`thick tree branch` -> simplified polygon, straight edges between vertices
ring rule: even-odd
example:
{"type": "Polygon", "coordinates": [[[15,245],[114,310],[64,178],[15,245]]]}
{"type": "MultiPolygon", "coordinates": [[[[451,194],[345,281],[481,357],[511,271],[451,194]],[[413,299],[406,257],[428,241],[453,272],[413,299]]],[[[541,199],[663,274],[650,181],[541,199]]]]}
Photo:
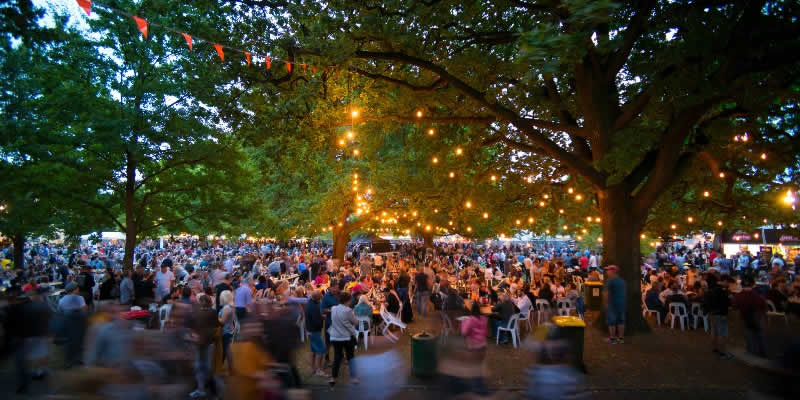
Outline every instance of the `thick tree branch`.
{"type": "Polygon", "coordinates": [[[555,143],[543,133],[539,129],[571,133],[575,133],[575,130],[563,125],[541,120],[523,118],[513,111],[501,105],[487,100],[484,93],[476,89],[438,65],[423,59],[397,52],[378,52],[359,50],[354,53],[359,58],[395,61],[416,65],[436,73],[454,87],[499,117],[512,123],[551,156],[558,159],[567,165],[570,169],[583,176],[590,182],[599,187],[605,186],[605,176],[593,168],[589,163],[555,143]]]}
{"type": "Polygon", "coordinates": [[[396,85],[404,87],[413,91],[432,91],[441,88],[444,81],[441,77],[429,85],[415,85],[405,81],[378,74],[371,73],[354,67],[350,67],[349,70],[355,73],[369,78],[375,80],[380,80],[392,83],[396,85]]]}
{"type": "Polygon", "coordinates": [[[615,80],[616,76],[627,60],[636,42],[641,36],[645,30],[646,26],[656,2],[655,0],[640,0],[636,6],[636,10],[627,29],[622,33],[622,42],[619,48],[610,56],[606,76],[607,81],[612,82],[615,80]]]}

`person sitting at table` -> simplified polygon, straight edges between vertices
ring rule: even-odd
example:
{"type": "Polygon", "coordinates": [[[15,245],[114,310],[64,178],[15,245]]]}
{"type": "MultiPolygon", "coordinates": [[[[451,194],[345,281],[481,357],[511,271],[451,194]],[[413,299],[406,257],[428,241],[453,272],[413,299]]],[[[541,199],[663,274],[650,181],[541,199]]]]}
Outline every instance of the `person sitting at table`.
{"type": "Polygon", "coordinates": [[[656,281],[652,285],[650,289],[646,292],[645,297],[645,304],[649,310],[658,311],[660,316],[661,316],[662,320],[666,320],[666,310],[664,304],[660,299],[660,291],[661,283],[656,281]]]}
{"type": "Polygon", "coordinates": [[[531,300],[527,295],[529,292],[527,284],[525,284],[519,291],[515,292],[517,296],[515,300],[516,305],[522,315],[526,315],[529,309],[533,306],[533,302],[531,300]]]}
{"type": "Polygon", "coordinates": [[[314,280],[315,285],[325,285],[329,284],[329,276],[327,270],[323,269],[319,273],[314,280]]]}
{"type": "Polygon", "coordinates": [[[373,309],[368,300],[368,297],[365,295],[359,295],[358,298],[357,303],[353,309],[355,314],[357,318],[367,318],[372,319],[373,309]]]}
{"type": "MultiPolygon", "coordinates": [[[[509,295],[505,292],[500,294],[499,299],[500,300],[492,309],[492,334],[496,333],[498,327],[508,327],[510,320],[515,314],[519,313],[519,309],[517,307],[511,300],[509,295]]],[[[507,344],[510,340],[505,337],[500,337],[500,344],[507,344]]]]}
{"type": "Polygon", "coordinates": [[[537,299],[543,299],[548,301],[552,305],[554,297],[554,294],[551,288],[548,278],[544,278],[543,284],[538,293],[537,299]]]}
{"type": "Polygon", "coordinates": [[[680,290],[677,283],[673,282],[670,288],[671,293],[666,296],[664,304],[668,306],[670,303],[674,302],[683,303],[686,307],[688,311],[689,308],[689,303],[688,298],[683,291],[680,290]]]}
{"type": "Polygon", "coordinates": [[[783,279],[778,279],[772,283],[771,288],[767,292],[765,298],[771,301],[775,306],[777,312],[784,312],[786,308],[786,304],[788,301],[786,286],[786,281],[783,279]]]}

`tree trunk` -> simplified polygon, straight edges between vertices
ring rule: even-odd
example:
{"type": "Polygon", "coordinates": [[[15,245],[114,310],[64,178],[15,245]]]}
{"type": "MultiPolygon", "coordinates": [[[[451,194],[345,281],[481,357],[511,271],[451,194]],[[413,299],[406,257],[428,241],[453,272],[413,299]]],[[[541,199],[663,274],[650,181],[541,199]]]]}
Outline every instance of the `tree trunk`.
{"type": "Polygon", "coordinates": [[[26,239],[24,233],[17,233],[13,235],[12,241],[14,246],[13,258],[14,260],[14,267],[21,270],[24,266],[24,247],[26,239]]]}
{"type": "Polygon", "coordinates": [[[434,234],[430,232],[424,232],[423,231],[422,236],[424,243],[425,248],[430,248],[434,247],[433,238],[434,240],[434,234]]]}
{"type": "MultiPolygon", "coordinates": [[[[635,211],[631,198],[624,189],[617,187],[598,191],[599,209],[602,223],[603,253],[603,266],[614,265],[618,267],[619,275],[626,283],[626,302],[627,310],[625,328],[626,332],[650,332],[649,328],[641,313],[641,290],[640,283],[641,279],[640,234],[645,221],[645,213],[635,211]]],[[[603,318],[601,326],[605,326],[605,318],[603,318]]]]}
{"type": "Polygon", "coordinates": [[[125,248],[125,252],[123,260],[123,270],[129,270],[133,269],[133,258],[135,249],[137,242],[137,237],[138,231],[136,222],[135,207],[136,162],[129,150],[127,153],[126,172],[125,203],[125,233],[126,237],[125,248]]]}
{"type": "Polygon", "coordinates": [[[345,253],[350,239],[350,233],[345,230],[341,229],[335,229],[333,233],[333,259],[338,260],[339,265],[343,265],[345,253]]]}

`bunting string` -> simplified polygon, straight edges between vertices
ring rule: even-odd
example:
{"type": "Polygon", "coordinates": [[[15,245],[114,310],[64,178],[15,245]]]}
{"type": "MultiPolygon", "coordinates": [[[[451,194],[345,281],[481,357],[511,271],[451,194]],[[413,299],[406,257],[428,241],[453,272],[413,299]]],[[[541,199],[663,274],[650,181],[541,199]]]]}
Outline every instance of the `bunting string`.
{"type": "MultiPolygon", "coordinates": [[[[86,12],[87,16],[91,16],[92,7],[101,8],[111,13],[119,15],[123,17],[133,19],[136,24],[138,29],[146,39],[150,35],[149,26],[154,26],[167,31],[181,35],[185,40],[190,51],[193,51],[193,45],[196,40],[212,44],[215,49],[217,54],[221,61],[225,61],[225,50],[236,52],[244,55],[247,66],[251,65],[252,56],[264,59],[266,69],[271,69],[273,61],[286,64],[287,73],[291,73],[293,69],[293,64],[300,65],[305,73],[307,70],[308,64],[276,58],[269,55],[263,55],[223,44],[194,35],[175,28],[152,22],[138,16],[116,8],[91,0],[76,0],[78,6],[86,12]]],[[[312,74],[317,74],[317,68],[312,65],[311,68],[312,74]]],[[[327,73],[330,68],[335,68],[334,66],[330,66],[322,70],[327,73]]]]}

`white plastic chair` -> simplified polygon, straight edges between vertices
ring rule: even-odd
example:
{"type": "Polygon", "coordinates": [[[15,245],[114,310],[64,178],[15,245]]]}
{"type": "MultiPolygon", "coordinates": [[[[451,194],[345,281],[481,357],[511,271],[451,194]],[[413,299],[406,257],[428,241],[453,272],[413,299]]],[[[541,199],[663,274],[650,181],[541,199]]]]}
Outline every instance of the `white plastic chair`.
{"type": "Polygon", "coordinates": [[[159,312],[159,316],[160,330],[164,332],[165,326],[170,316],[172,305],[170,304],[165,304],[160,307],[159,312]]]}
{"type": "Polygon", "coordinates": [[[690,311],[694,321],[694,329],[696,330],[698,326],[698,322],[701,321],[703,322],[704,331],[708,332],[709,328],[709,324],[708,315],[703,312],[702,308],[700,303],[695,302],[691,303],[691,307],[690,311]]]}
{"type": "Polygon", "coordinates": [[[531,314],[533,311],[533,305],[523,312],[519,312],[519,320],[520,322],[524,322],[527,324],[529,331],[532,331],[531,320],[531,314]]]}
{"type": "Polygon", "coordinates": [[[561,299],[557,300],[557,312],[559,316],[569,316],[574,308],[571,301],[567,299],[561,299]]]}
{"type": "Polygon", "coordinates": [[[776,317],[781,318],[781,316],[784,320],[786,325],[788,325],[788,319],[785,312],[778,312],[776,307],[773,301],[767,299],[766,301],[768,309],[767,314],[767,323],[768,325],[771,318],[772,317],[776,317]]]}
{"type": "Polygon", "coordinates": [[[380,311],[380,315],[383,321],[382,326],[383,324],[382,334],[387,337],[396,342],[399,338],[390,331],[390,327],[393,325],[399,327],[403,331],[407,328],[406,324],[401,321],[394,315],[390,313],[386,310],[384,305],[382,305],[380,311]]]}
{"type": "Polygon", "coordinates": [[[540,324],[547,321],[551,312],[551,306],[548,300],[542,299],[537,299],[535,304],[537,309],[537,323],[540,324]]]}
{"type": "Polygon", "coordinates": [[[645,302],[643,300],[642,304],[643,308],[643,318],[647,318],[648,315],[653,314],[655,315],[656,320],[659,327],[661,326],[661,323],[660,312],[656,310],[652,310],[648,308],[645,302]]]}
{"type": "Polygon", "coordinates": [[[683,303],[671,302],[668,309],[669,310],[668,317],[671,321],[671,328],[674,329],[675,325],[675,320],[678,319],[680,323],[681,330],[686,330],[686,325],[688,325],[688,314],[685,306],[683,303]]]}
{"type": "Polygon", "coordinates": [[[499,344],[499,340],[501,331],[505,331],[509,332],[512,338],[512,343],[514,348],[517,348],[519,339],[519,333],[518,326],[519,314],[515,314],[509,321],[507,327],[498,326],[496,334],[496,344],[499,344]]]}
{"type": "Polygon", "coordinates": [[[357,317],[358,322],[356,332],[356,337],[357,341],[363,334],[364,340],[364,349],[368,350],[369,334],[371,327],[371,317],[357,317]]]}

